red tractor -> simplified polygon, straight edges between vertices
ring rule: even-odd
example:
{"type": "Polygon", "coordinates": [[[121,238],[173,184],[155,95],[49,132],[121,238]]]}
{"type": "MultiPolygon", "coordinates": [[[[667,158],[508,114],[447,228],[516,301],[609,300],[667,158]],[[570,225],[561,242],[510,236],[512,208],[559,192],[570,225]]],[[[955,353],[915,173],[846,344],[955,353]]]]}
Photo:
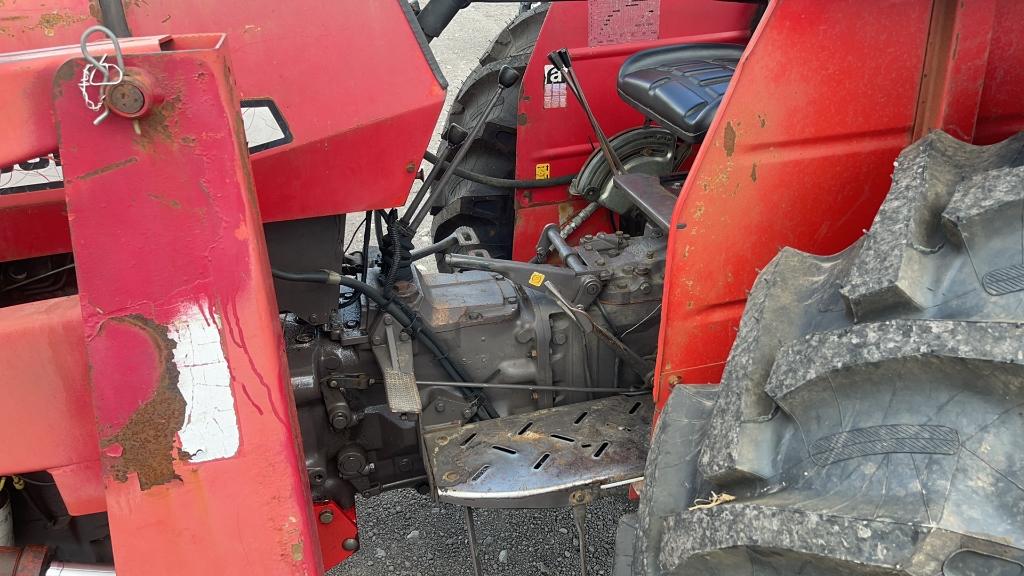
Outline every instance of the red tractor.
{"type": "Polygon", "coordinates": [[[1024,332],[1024,42],[1019,41],[1024,4],[1015,0],[579,0],[529,6],[495,42],[455,99],[439,148],[424,155],[447,87],[428,46],[469,1],[345,0],[323,3],[76,0],[0,2],[0,390],[0,575],[323,574],[359,549],[355,498],[406,487],[464,507],[474,570],[479,575],[473,508],[572,508],[586,574],[585,511],[594,497],[628,487],[640,498],[639,513],[622,518],[616,540],[616,574],[1018,575],[1024,572],[1024,332]],[[417,243],[415,234],[432,212],[433,244],[417,243]],[[349,214],[364,220],[351,242],[344,232],[349,214]],[[424,272],[415,262],[430,258],[441,272],[424,272]],[[409,200],[423,157],[429,167],[409,200]]]}

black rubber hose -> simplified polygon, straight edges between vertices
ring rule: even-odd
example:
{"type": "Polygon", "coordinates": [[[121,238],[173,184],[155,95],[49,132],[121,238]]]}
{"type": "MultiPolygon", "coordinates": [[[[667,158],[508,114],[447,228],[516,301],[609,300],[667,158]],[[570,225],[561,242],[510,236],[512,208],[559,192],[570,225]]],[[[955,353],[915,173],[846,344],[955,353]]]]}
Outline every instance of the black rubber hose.
{"type": "MultiPolygon", "coordinates": [[[[576,178],[577,174],[542,180],[521,180],[497,178],[473,172],[460,168],[456,168],[455,175],[470,181],[497,188],[524,189],[544,188],[569,184],[576,178]]],[[[427,150],[424,154],[424,159],[431,163],[436,165],[439,160],[437,156],[427,150]]],[[[450,164],[445,162],[445,169],[450,164]]]]}
{"type": "Polygon", "coordinates": [[[325,270],[313,272],[297,273],[287,272],[274,269],[272,272],[273,277],[283,280],[297,282],[327,284],[340,284],[336,281],[332,281],[332,277],[331,273],[325,270]]]}

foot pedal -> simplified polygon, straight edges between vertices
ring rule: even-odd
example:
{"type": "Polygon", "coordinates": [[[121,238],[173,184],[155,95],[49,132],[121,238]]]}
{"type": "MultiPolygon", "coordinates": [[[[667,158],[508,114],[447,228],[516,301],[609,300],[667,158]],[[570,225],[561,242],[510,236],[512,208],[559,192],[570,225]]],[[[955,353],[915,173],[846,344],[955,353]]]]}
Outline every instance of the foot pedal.
{"type": "Polygon", "coordinates": [[[446,428],[424,434],[424,441],[438,497],[441,501],[480,508],[540,508],[570,506],[598,491],[642,476],[648,448],[653,401],[649,394],[633,396],[617,396],[465,425],[458,429],[446,428]]]}

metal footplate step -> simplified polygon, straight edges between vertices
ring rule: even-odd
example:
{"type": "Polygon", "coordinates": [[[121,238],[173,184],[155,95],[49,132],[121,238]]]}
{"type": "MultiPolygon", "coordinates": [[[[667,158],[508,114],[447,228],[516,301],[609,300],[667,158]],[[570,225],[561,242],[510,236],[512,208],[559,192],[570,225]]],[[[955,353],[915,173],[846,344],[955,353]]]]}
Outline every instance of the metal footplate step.
{"type": "Polygon", "coordinates": [[[617,396],[470,424],[454,429],[449,428],[426,433],[424,439],[438,499],[445,502],[480,508],[543,508],[569,506],[587,502],[603,487],[607,488],[642,476],[648,447],[653,402],[649,394],[617,396]]]}

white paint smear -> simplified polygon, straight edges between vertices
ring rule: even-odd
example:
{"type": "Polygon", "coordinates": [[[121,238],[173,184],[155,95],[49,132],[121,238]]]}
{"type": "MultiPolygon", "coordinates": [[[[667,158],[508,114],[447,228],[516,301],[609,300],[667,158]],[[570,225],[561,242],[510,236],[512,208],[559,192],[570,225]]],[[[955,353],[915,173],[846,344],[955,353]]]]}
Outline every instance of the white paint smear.
{"type": "Polygon", "coordinates": [[[231,457],[237,453],[239,445],[239,430],[228,365],[223,352],[217,316],[205,316],[199,305],[189,304],[168,328],[168,336],[177,343],[172,356],[179,372],[178,387],[186,403],[185,420],[178,434],[183,450],[191,455],[190,462],[202,462],[231,457]]]}

